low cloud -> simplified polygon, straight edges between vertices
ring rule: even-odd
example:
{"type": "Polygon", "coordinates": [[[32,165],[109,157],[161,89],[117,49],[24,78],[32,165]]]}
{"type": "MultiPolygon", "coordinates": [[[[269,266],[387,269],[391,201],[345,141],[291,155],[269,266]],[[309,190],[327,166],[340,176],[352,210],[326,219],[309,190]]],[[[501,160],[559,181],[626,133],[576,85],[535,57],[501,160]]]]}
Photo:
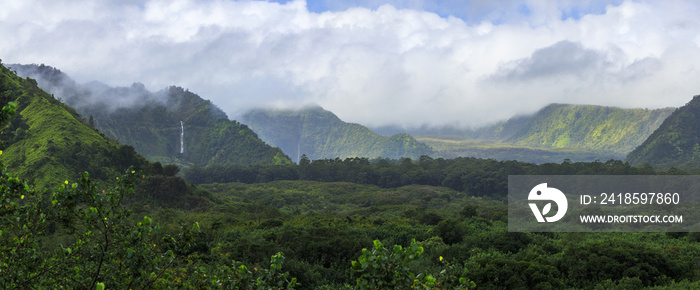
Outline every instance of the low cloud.
{"type": "Polygon", "coordinates": [[[561,41],[548,47],[536,50],[531,57],[524,59],[511,62],[501,67],[494,77],[495,80],[507,82],[514,81],[530,81],[539,79],[569,77],[573,77],[579,79],[586,79],[596,74],[600,74],[609,69],[613,64],[607,60],[607,56],[603,53],[590,49],[583,48],[582,44],[568,41],[561,41]]]}
{"type": "Polygon", "coordinates": [[[0,0],[0,58],[6,63],[43,63],[59,68],[81,83],[98,80],[113,86],[128,86],[135,82],[143,83],[148,90],[156,91],[171,85],[182,86],[213,102],[234,119],[252,108],[267,106],[292,107],[313,103],[335,112],[344,120],[374,126],[390,124],[421,125],[459,124],[469,126],[483,124],[534,111],[550,103],[584,103],[630,107],[680,106],[700,91],[700,25],[697,20],[698,4],[691,2],[636,2],[610,3],[602,1],[511,1],[498,8],[489,1],[470,1],[466,4],[435,4],[431,1],[360,1],[365,7],[342,6],[335,1],[289,1],[282,4],[262,1],[192,0],[163,1],[155,0],[133,1],[18,1],[0,0]]]}

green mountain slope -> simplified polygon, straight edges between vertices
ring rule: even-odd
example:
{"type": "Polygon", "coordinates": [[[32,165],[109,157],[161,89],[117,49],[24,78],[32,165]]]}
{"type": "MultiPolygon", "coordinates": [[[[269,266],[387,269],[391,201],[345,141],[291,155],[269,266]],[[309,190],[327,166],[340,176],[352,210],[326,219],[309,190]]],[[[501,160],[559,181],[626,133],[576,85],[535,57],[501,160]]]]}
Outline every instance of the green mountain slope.
{"type": "MultiPolygon", "coordinates": [[[[454,126],[409,128],[404,130],[435,150],[437,156],[446,158],[469,157],[490,158],[500,160],[517,160],[537,163],[554,162],[561,162],[565,159],[576,161],[587,161],[617,159],[622,159],[637,146],[641,144],[672,112],[674,108],[667,108],[651,110],[645,109],[626,109],[589,105],[552,104],[531,115],[514,117],[504,121],[474,129],[460,128],[454,126]]],[[[389,126],[378,128],[380,132],[386,133],[395,132],[402,128],[389,126]]]]}
{"type": "Polygon", "coordinates": [[[256,134],[245,125],[229,120],[224,112],[210,102],[189,91],[179,87],[170,87],[156,93],[148,92],[142,84],[135,84],[130,87],[121,87],[113,88],[97,82],[80,85],[58,70],[47,66],[25,65],[13,65],[12,68],[18,70],[20,75],[27,75],[38,79],[40,86],[51,92],[72,107],[76,108],[81,115],[88,117],[90,122],[106,135],[122,143],[130,145],[150,160],[183,165],[196,165],[200,166],[217,165],[280,164],[291,162],[280,149],[271,147],[258,138],[256,134]]]}
{"type": "MultiPolygon", "coordinates": [[[[617,159],[622,159],[631,151],[645,140],[672,112],[674,108],[668,108],[651,110],[645,109],[626,109],[589,105],[576,105],[552,104],[529,116],[517,116],[505,121],[475,129],[454,129],[440,128],[440,131],[456,133],[452,135],[432,134],[415,135],[418,140],[425,143],[437,152],[438,156],[446,158],[465,157],[491,158],[499,160],[518,160],[536,163],[561,162],[566,159],[574,161],[587,161],[617,159]]],[[[424,134],[430,131],[420,130],[424,134]]]]}
{"type": "Polygon", "coordinates": [[[0,105],[13,101],[17,103],[17,113],[3,129],[0,138],[3,152],[0,158],[12,173],[18,176],[32,180],[39,186],[47,185],[64,180],[73,180],[79,172],[89,171],[91,176],[102,179],[118,175],[131,165],[139,169],[150,166],[144,158],[135,153],[133,147],[119,144],[102,136],[95,130],[83,122],[75,110],[63,104],[52,96],[39,88],[35,80],[27,78],[20,78],[4,66],[0,64],[0,105]]]}
{"type": "Polygon", "coordinates": [[[429,147],[406,134],[397,134],[390,136],[383,136],[376,134],[362,125],[344,122],[332,113],[319,107],[311,107],[299,110],[254,110],[247,113],[243,116],[242,121],[250,126],[263,140],[280,148],[296,162],[304,154],[311,159],[361,157],[374,158],[378,157],[389,158],[396,158],[407,157],[415,159],[423,155],[429,155],[433,153],[429,147]]]}
{"type": "Polygon", "coordinates": [[[508,137],[503,141],[516,145],[550,148],[578,148],[616,154],[626,154],[644,141],[663,121],[674,109],[668,108],[652,110],[644,109],[626,109],[588,105],[573,105],[553,104],[544,108],[527,120],[525,124],[513,134],[508,137]]]}
{"type": "Polygon", "coordinates": [[[642,144],[629,153],[626,160],[634,165],[640,165],[647,163],[658,169],[666,169],[671,167],[675,167],[690,170],[695,170],[700,169],[700,96],[695,96],[690,102],[674,111],[642,144]]]}
{"type": "Polygon", "coordinates": [[[471,130],[465,132],[464,136],[472,139],[502,141],[519,132],[535,115],[527,115],[525,116],[517,116],[510,118],[506,121],[498,122],[494,124],[471,130]]]}

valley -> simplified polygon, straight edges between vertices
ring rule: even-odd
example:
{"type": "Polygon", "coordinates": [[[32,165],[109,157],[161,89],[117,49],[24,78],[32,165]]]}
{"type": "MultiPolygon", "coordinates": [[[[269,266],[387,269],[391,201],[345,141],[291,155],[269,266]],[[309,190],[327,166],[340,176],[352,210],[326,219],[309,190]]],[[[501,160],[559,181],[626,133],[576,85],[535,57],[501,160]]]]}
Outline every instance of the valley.
{"type": "MultiPolygon", "coordinates": [[[[662,286],[672,288],[694,288],[700,283],[693,258],[700,255],[700,239],[696,233],[521,233],[507,232],[507,175],[688,174],[694,168],[678,162],[675,169],[639,164],[638,153],[626,157],[636,164],[624,163],[625,153],[648,134],[652,136],[633,152],[660,152],[648,144],[663,144],[667,134],[685,136],[677,146],[694,143],[692,121],[695,99],[681,109],[635,110],[591,106],[553,105],[539,112],[460,135],[379,135],[361,125],[343,122],[332,113],[316,107],[298,111],[257,111],[246,115],[248,125],[230,120],[216,106],[183,88],[171,87],[153,94],[136,85],[126,88],[103,87],[105,95],[141,92],[145,104],[104,111],[105,104],[77,105],[91,91],[77,84],[71,88],[84,93],[66,94],[65,87],[51,95],[38,88],[43,81],[18,77],[3,67],[0,90],[5,101],[2,162],[8,166],[7,173],[0,175],[5,207],[21,211],[2,211],[0,253],[5,262],[0,270],[15,273],[0,278],[2,285],[89,285],[180,287],[206,288],[210,285],[284,285],[293,289],[361,289],[361,283],[377,283],[361,266],[365,258],[393,253],[386,267],[402,267],[385,275],[409,275],[413,287],[476,288],[561,288],[662,286]],[[125,261],[138,272],[125,271],[125,261]],[[630,259],[647,266],[636,269],[630,259]],[[99,255],[110,257],[97,263],[99,255]],[[621,274],[634,267],[634,274],[621,274]],[[92,113],[85,119],[79,112],[92,113]]],[[[53,69],[42,68],[54,75],[62,75],[53,69]]]]}

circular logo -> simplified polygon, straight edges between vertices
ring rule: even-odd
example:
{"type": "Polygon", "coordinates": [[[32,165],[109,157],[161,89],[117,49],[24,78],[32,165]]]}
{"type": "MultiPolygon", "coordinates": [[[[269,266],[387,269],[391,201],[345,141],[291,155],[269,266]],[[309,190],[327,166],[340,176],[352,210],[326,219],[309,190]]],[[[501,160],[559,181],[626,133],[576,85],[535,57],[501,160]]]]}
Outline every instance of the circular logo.
{"type": "Polygon", "coordinates": [[[547,187],[547,183],[541,183],[534,187],[530,192],[528,196],[528,201],[552,201],[546,204],[545,204],[541,211],[535,203],[529,203],[529,205],[538,222],[555,222],[561,219],[565,214],[567,210],[568,204],[566,197],[560,190],[551,187],[547,187]],[[557,212],[554,216],[544,217],[552,210],[552,202],[556,203],[557,207],[557,212]]]}

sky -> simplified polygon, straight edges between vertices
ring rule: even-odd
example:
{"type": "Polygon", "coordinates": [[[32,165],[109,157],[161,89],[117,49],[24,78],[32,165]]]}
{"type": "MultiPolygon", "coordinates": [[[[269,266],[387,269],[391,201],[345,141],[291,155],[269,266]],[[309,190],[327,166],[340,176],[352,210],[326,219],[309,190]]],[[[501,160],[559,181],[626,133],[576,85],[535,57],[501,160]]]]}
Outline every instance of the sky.
{"type": "Polygon", "coordinates": [[[429,125],[479,126],[535,111],[551,103],[589,104],[633,108],[681,107],[700,91],[700,1],[646,1],[448,0],[442,1],[402,0],[235,1],[229,0],[56,0],[0,0],[0,58],[3,63],[44,64],[56,67],[82,83],[97,80],[112,86],[128,86],[137,81],[153,92],[171,85],[182,86],[221,107],[233,120],[253,107],[293,108],[316,104],[335,113],[343,120],[371,126],[394,125],[412,126],[429,125]]]}

